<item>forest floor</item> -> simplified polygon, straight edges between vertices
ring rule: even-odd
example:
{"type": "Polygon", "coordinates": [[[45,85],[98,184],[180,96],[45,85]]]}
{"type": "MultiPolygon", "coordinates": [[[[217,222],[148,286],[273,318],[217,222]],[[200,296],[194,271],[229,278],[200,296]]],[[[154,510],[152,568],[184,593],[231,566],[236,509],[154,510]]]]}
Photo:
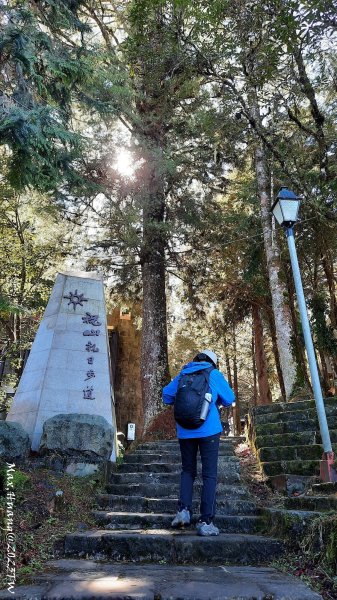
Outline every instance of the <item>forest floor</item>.
{"type": "MultiPolygon", "coordinates": [[[[42,572],[44,564],[47,560],[55,558],[54,549],[54,543],[68,532],[81,531],[97,526],[91,512],[94,506],[96,494],[103,490],[101,483],[93,475],[81,478],[73,477],[67,474],[54,472],[46,468],[36,468],[33,462],[30,465],[16,470],[14,480],[15,491],[14,514],[14,524],[13,529],[15,536],[16,552],[15,550],[16,585],[22,585],[30,582],[29,576],[42,572]],[[55,495],[57,491],[63,491],[62,502],[55,504],[55,495]]],[[[6,562],[7,549],[4,535],[0,541],[0,559],[3,566],[6,562]]],[[[1,497],[0,502],[0,523],[4,519],[6,511],[6,497],[1,497]]],[[[8,584],[5,570],[0,570],[0,589],[6,588],[8,584]]]]}

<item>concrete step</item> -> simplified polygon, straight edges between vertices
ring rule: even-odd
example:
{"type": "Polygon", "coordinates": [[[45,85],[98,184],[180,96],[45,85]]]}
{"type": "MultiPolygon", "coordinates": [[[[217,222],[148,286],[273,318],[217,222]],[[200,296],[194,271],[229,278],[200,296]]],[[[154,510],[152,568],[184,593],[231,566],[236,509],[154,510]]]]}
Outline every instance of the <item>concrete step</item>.
{"type": "MultiPolygon", "coordinates": [[[[269,567],[231,566],[200,566],[153,565],[120,563],[114,564],[81,559],[59,559],[46,561],[47,572],[32,576],[33,585],[15,586],[15,596],[16,600],[101,600],[105,599],[118,600],[151,600],[155,599],[168,600],[213,600],[267,600],[267,598],[275,600],[323,600],[320,595],[312,591],[298,578],[287,575],[269,567]]],[[[9,600],[14,595],[4,590],[0,595],[0,600],[9,600]]]]}
{"type": "MultiPolygon", "coordinates": [[[[106,489],[108,493],[120,495],[141,495],[145,497],[176,497],[179,493],[179,478],[177,478],[177,483],[168,482],[164,483],[112,483],[107,485],[106,489]]],[[[238,473],[233,473],[226,475],[219,475],[217,489],[219,496],[222,492],[222,485],[236,484],[240,482],[240,477],[238,473]]],[[[195,484],[195,488],[197,484],[196,480],[195,484]]]]}
{"type": "MultiPolygon", "coordinates": [[[[284,461],[303,460],[321,460],[323,452],[323,447],[318,444],[314,445],[304,446],[291,446],[269,447],[261,448],[258,452],[258,457],[261,462],[268,462],[286,460],[284,461]]],[[[335,454],[337,450],[337,446],[332,446],[335,454]]]]}
{"type": "MultiPolygon", "coordinates": [[[[178,495],[174,498],[166,498],[135,496],[131,497],[125,495],[103,494],[99,494],[96,499],[98,507],[105,510],[110,510],[123,512],[150,513],[169,513],[173,515],[177,512],[177,501],[178,495]]],[[[259,514],[255,502],[247,495],[232,495],[227,491],[222,493],[222,496],[217,498],[216,507],[216,515],[237,515],[239,514],[246,515],[259,514]]],[[[199,515],[200,498],[195,498],[193,504],[193,514],[199,515]]]]}
{"type": "MultiPolygon", "coordinates": [[[[282,422],[286,423],[294,421],[297,421],[309,419],[317,420],[317,412],[315,407],[311,408],[304,408],[303,410],[299,410],[291,411],[291,410],[269,413],[255,414],[255,424],[278,423],[282,422]]],[[[329,415],[332,419],[334,416],[337,423],[337,404],[333,405],[328,405],[325,407],[327,418],[329,415]]]]}
{"type": "Polygon", "coordinates": [[[292,474],[312,476],[318,476],[320,473],[320,460],[295,460],[291,461],[281,460],[283,461],[265,462],[261,463],[265,473],[268,476],[273,476],[281,474],[292,474]]]}
{"type": "MultiPolygon", "coordinates": [[[[256,437],[268,435],[274,435],[288,433],[294,433],[306,431],[315,431],[319,432],[319,427],[317,419],[308,419],[293,420],[288,422],[278,422],[259,424],[255,425],[255,433],[256,437]]],[[[327,418],[329,429],[337,430],[337,417],[328,416],[327,418]]]]}
{"type": "Polygon", "coordinates": [[[316,495],[336,495],[337,498],[337,482],[328,482],[326,483],[322,483],[314,484],[312,487],[312,493],[316,495]]]}
{"type": "MultiPolygon", "coordinates": [[[[319,444],[321,443],[321,437],[318,429],[315,431],[306,431],[294,433],[286,433],[282,434],[258,436],[255,440],[255,445],[258,449],[271,447],[292,446],[319,444]]],[[[330,430],[330,436],[332,444],[337,444],[337,429],[333,430],[330,430]]]]}
{"type": "Polygon", "coordinates": [[[219,536],[205,537],[196,536],[195,532],[157,530],[153,531],[119,531],[91,530],[93,531],[69,533],[64,537],[64,556],[69,557],[84,557],[96,559],[100,557],[115,561],[128,561],[141,562],[152,561],[156,562],[163,561],[174,564],[194,563],[215,564],[225,562],[229,564],[250,564],[259,565],[264,564],[281,555],[284,550],[283,543],[277,539],[247,534],[220,534],[219,536]]]}
{"type": "MultiPolygon", "coordinates": [[[[313,398],[309,398],[305,400],[293,402],[283,403],[275,403],[263,406],[254,407],[252,411],[254,415],[271,414],[281,412],[286,412],[301,411],[315,408],[315,402],[313,398]]],[[[326,407],[331,406],[337,406],[337,397],[330,397],[324,399],[324,403],[326,407]]]]}
{"type": "Polygon", "coordinates": [[[292,509],[308,511],[316,511],[320,512],[327,511],[337,511],[337,496],[319,496],[315,495],[311,496],[307,495],[305,496],[301,496],[286,498],[285,501],[285,508],[292,509]]]}
{"type": "MultiPolygon", "coordinates": [[[[143,530],[152,529],[166,529],[171,530],[171,523],[174,515],[167,513],[140,513],[118,512],[93,510],[92,513],[99,526],[110,529],[117,530],[124,530],[139,529],[143,530]]],[[[262,521],[260,516],[252,515],[218,515],[214,521],[222,533],[256,533],[262,525],[262,521]]],[[[196,521],[197,517],[193,519],[196,521]]]]}
{"type": "MultiPolygon", "coordinates": [[[[165,442],[151,443],[147,443],[139,444],[135,450],[135,452],[143,451],[154,452],[176,452],[180,453],[180,447],[178,442],[165,442]]],[[[235,448],[235,444],[231,442],[225,442],[220,441],[219,452],[227,453],[232,454],[235,448]]]]}

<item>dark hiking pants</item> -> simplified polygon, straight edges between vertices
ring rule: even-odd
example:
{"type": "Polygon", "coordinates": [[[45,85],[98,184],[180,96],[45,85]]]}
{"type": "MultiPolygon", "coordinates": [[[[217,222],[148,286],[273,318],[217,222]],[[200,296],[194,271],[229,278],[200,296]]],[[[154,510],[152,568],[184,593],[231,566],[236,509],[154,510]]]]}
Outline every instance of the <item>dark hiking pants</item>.
{"type": "Polygon", "coordinates": [[[192,507],[193,485],[197,472],[197,453],[199,448],[202,466],[202,477],[203,483],[201,496],[200,513],[200,520],[208,523],[213,519],[215,514],[216,496],[217,472],[220,433],[207,437],[184,439],[179,439],[182,464],[180,491],[179,510],[186,508],[192,513],[192,507]]]}

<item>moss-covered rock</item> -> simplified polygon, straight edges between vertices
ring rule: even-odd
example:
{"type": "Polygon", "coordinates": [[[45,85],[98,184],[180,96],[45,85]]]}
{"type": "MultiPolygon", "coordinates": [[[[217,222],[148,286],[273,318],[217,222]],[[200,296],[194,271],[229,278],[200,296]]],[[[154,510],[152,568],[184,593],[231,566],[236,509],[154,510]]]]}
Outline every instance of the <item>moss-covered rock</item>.
{"type": "Polygon", "coordinates": [[[285,473],[303,475],[319,475],[320,469],[320,460],[314,461],[315,460],[307,461],[298,460],[288,461],[284,460],[284,461],[267,462],[261,463],[262,466],[266,475],[269,476],[277,475],[281,473],[285,473]]]}
{"type": "Polygon", "coordinates": [[[313,431],[306,431],[304,432],[297,432],[273,435],[268,435],[260,436],[256,438],[255,444],[258,449],[263,448],[274,447],[295,446],[316,444],[318,436],[317,432],[313,431]]]}
{"type": "Polygon", "coordinates": [[[307,511],[279,509],[266,508],[262,511],[260,528],[264,532],[268,532],[271,536],[275,535],[296,545],[300,541],[298,540],[308,533],[310,524],[319,516],[317,512],[307,511]]]}

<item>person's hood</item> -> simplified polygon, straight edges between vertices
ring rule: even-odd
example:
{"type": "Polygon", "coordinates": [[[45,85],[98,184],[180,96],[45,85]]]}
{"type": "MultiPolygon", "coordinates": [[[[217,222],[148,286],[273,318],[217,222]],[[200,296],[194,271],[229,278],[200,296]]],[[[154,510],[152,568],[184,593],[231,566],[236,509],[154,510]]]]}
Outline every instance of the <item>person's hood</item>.
{"type": "Polygon", "coordinates": [[[208,362],[207,361],[201,362],[194,362],[192,361],[183,366],[181,373],[185,374],[190,373],[197,371],[202,370],[206,368],[210,368],[212,365],[208,362]]]}

